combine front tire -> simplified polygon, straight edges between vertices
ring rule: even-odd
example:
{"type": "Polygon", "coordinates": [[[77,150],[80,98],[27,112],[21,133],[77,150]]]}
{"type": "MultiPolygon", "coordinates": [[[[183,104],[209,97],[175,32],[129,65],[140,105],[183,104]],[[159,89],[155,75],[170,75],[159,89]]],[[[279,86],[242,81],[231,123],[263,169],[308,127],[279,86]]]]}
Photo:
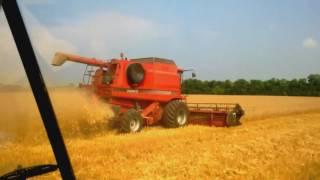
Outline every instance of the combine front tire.
{"type": "Polygon", "coordinates": [[[133,133],[138,132],[142,129],[143,125],[143,120],[139,112],[134,109],[129,109],[129,110],[121,115],[120,116],[120,131],[126,133],[133,133]]]}
{"type": "Polygon", "coordinates": [[[183,126],[185,126],[188,122],[189,113],[187,105],[183,102],[179,100],[173,100],[166,105],[164,110],[163,119],[164,126],[171,128],[175,128],[183,126]]]}

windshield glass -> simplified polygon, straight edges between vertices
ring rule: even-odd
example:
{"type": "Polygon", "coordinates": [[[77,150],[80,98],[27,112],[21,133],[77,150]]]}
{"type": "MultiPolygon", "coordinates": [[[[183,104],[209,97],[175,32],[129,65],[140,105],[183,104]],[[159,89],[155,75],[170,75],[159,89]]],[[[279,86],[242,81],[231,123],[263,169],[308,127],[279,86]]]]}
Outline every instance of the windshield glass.
{"type": "Polygon", "coordinates": [[[42,121],[29,85],[16,46],[6,19],[3,10],[0,8],[0,41],[1,45],[0,52],[0,77],[1,81],[0,84],[0,115],[1,113],[0,122],[0,176],[17,168],[19,168],[48,163],[54,163],[55,159],[51,150],[42,121]],[[32,156],[34,158],[28,158],[32,156]]]}
{"type": "MultiPolygon", "coordinates": [[[[320,112],[320,0],[247,1],[178,1],[174,0],[154,1],[139,0],[135,1],[31,0],[22,0],[18,3],[62,132],[75,174],[80,179],[261,179],[307,179],[311,177],[319,178],[320,158],[319,124],[320,112]],[[134,59],[150,59],[145,64],[134,59]]],[[[4,13],[0,11],[0,175],[17,168],[50,163],[56,163],[42,122],[4,13]]],[[[41,177],[45,179],[57,179],[61,176],[58,171],[41,177]]]]}

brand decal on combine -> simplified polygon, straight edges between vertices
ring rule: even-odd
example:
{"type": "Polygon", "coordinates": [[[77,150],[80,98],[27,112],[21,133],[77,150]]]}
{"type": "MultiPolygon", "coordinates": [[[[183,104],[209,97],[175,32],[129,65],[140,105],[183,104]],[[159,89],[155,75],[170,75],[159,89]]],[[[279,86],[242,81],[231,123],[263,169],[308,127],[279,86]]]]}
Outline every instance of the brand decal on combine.
{"type": "Polygon", "coordinates": [[[117,89],[117,91],[125,92],[130,93],[138,93],[153,94],[162,94],[167,95],[176,94],[178,93],[174,91],[158,90],[149,90],[133,89],[117,89]]]}

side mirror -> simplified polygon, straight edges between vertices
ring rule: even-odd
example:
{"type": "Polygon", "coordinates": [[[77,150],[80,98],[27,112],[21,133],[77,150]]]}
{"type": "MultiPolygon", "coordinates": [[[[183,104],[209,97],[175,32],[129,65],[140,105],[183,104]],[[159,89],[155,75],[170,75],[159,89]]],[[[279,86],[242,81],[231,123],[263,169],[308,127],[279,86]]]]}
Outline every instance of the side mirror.
{"type": "Polygon", "coordinates": [[[194,72],[192,72],[192,78],[195,78],[196,77],[196,73],[194,72]]]}

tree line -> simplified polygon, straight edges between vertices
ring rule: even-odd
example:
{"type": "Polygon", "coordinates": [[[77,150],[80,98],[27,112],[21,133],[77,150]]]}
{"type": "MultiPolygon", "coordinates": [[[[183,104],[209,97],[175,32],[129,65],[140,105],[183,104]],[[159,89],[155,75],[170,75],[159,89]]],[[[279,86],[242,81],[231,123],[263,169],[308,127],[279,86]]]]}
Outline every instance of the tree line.
{"type": "Polygon", "coordinates": [[[233,81],[227,80],[223,81],[211,80],[212,81],[193,79],[187,79],[183,81],[182,86],[182,92],[189,94],[218,94],[241,95],[262,95],[297,96],[320,96],[320,74],[311,74],[306,78],[294,79],[290,80],[273,78],[268,80],[250,80],[240,79],[233,81]]]}

